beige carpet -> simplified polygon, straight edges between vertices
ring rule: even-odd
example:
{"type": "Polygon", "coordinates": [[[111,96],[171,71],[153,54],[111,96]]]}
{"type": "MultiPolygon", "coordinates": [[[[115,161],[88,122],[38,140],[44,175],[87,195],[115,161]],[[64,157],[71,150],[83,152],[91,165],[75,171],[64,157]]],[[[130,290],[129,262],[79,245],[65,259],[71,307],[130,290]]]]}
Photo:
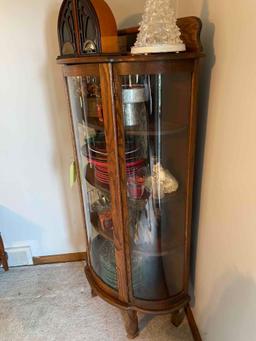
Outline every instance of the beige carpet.
{"type": "MultiPolygon", "coordinates": [[[[31,267],[14,268],[5,274],[0,267],[0,341],[104,341],[122,341],[127,340],[120,314],[117,309],[109,305],[99,298],[91,298],[90,289],[83,272],[83,263],[72,263],[31,267]]],[[[140,315],[140,336],[135,340],[154,341],[164,341],[193,340],[186,320],[180,328],[173,327],[170,322],[170,316],[154,317],[140,315]]]]}

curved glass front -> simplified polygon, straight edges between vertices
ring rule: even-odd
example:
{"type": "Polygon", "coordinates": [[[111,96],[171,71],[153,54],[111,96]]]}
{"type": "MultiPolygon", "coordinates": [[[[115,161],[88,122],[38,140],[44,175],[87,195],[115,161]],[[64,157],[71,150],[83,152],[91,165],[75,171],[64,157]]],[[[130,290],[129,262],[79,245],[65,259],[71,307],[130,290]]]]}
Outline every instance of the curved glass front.
{"type": "Polygon", "coordinates": [[[115,252],[113,240],[113,229],[111,199],[109,184],[109,177],[107,163],[107,156],[104,125],[103,118],[103,110],[101,94],[101,89],[99,76],[95,75],[67,77],[67,82],[69,93],[70,102],[77,153],[79,165],[83,199],[85,204],[84,208],[86,221],[89,246],[90,261],[95,273],[108,285],[114,289],[117,289],[117,277],[115,257],[115,252]]]}
{"type": "Polygon", "coordinates": [[[185,253],[185,225],[188,163],[188,130],[190,107],[191,73],[187,72],[168,74],[145,74],[141,75],[131,74],[121,76],[123,117],[126,143],[125,153],[126,161],[127,197],[129,217],[129,230],[130,240],[133,294],[137,298],[147,300],[156,300],[168,298],[181,292],[183,288],[185,253]]]}

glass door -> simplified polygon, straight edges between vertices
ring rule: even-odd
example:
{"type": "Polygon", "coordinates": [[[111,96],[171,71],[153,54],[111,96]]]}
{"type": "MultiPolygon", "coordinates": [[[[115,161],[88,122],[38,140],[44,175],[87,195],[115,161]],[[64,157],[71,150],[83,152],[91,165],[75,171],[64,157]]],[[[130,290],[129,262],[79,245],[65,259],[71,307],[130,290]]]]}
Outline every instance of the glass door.
{"type": "Polygon", "coordinates": [[[101,83],[98,67],[93,67],[83,68],[82,76],[77,71],[67,77],[67,84],[71,109],[73,125],[80,175],[84,205],[85,218],[87,227],[89,261],[94,271],[100,279],[113,289],[117,289],[117,276],[115,256],[115,250],[113,240],[113,232],[112,203],[110,191],[108,165],[108,153],[106,144],[101,83]]]}
{"type": "Polygon", "coordinates": [[[191,72],[172,72],[167,70],[157,74],[154,70],[164,69],[162,64],[151,71],[150,64],[138,65],[133,65],[118,66],[116,72],[116,81],[119,85],[119,95],[122,105],[123,137],[125,141],[126,185],[127,189],[126,198],[128,214],[126,225],[130,248],[130,254],[132,294],[136,299],[147,300],[155,300],[166,299],[178,294],[183,290],[185,256],[186,205],[187,192],[188,149],[191,79],[191,72]]]}

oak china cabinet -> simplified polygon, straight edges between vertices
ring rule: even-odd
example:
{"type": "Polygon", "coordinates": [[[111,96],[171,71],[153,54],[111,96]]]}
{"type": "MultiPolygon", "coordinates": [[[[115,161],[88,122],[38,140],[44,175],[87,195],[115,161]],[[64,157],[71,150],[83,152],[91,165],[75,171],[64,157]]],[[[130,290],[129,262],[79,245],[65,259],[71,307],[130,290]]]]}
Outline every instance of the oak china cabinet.
{"type": "Polygon", "coordinates": [[[111,12],[104,2],[79,0],[64,0],[60,12],[58,25],[60,56],[56,59],[62,66],[69,101],[74,142],[87,240],[87,259],[85,272],[93,293],[122,311],[128,336],[133,339],[138,333],[137,311],[147,314],[170,314],[173,323],[177,326],[182,322],[184,310],[190,299],[188,294],[193,178],[196,128],[197,122],[196,106],[198,66],[202,51],[199,37],[201,28],[200,19],[193,17],[178,19],[178,25],[187,48],[186,52],[139,55],[132,55],[129,51],[135,40],[138,29],[134,28],[118,31],[111,12]]]}

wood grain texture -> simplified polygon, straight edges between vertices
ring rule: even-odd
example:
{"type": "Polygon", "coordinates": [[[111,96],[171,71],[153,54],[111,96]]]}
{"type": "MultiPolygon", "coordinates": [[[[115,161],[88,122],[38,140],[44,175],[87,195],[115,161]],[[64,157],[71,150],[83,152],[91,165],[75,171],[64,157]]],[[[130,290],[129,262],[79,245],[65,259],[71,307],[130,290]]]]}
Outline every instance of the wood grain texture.
{"type": "Polygon", "coordinates": [[[184,275],[184,288],[185,292],[188,292],[189,281],[190,269],[190,262],[191,240],[191,233],[192,211],[193,185],[194,181],[195,152],[196,146],[196,139],[197,117],[198,117],[197,112],[198,75],[199,69],[199,64],[198,60],[195,60],[194,69],[192,76],[191,104],[190,106],[189,143],[188,156],[187,154],[188,162],[187,185],[187,195],[186,218],[185,241],[185,262],[184,266],[185,270],[184,275]]]}
{"type": "Polygon", "coordinates": [[[119,29],[118,32],[118,36],[125,36],[131,34],[136,34],[136,36],[139,32],[139,26],[133,26],[135,27],[131,27],[123,29],[119,29]]]}
{"type": "Polygon", "coordinates": [[[147,61],[141,62],[137,61],[136,63],[122,62],[115,64],[115,67],[120,75],[137,74],[141,75],[146,74],[158,74],[163,73],[170,74],[174,72],[192,72],[194,67],[194,60],[178,60],[160,61],[156,61],[152,62],[149,58],[147,61]]]}
{"type": "MultiPolygon", "coordinates": [[[[196,17],[192,16],[190,17],[186,17],[177,19],[177,25],[180,29],[181,33],[181,38],[186,46],[186,51],[202,52],[202,45],[200,39],[200,35],[202,27],[201,20],[196,17]]],[[[134,26],[136,27],[131,27],[124,29],[118,31],[118,35],[121,37],[127,37],[127,42],[126,51],[129,51],[136,41],[139,30],[139,26],[134,26]]]]}
{"type": "Polygon", "coordinates": [[[162,61],[181,60],[194,59],[203,57],[205,55],[201,52],[181,52],[179,53],[165,53],[142,55],[133,55],[129,53],[125,54],[107,54],[95,55],[79,57],[73,58],[75,57],[57,57],[57,63],[60,64],[90,64],[111,63],[128,62],[133,63],[155,61],[162,61]]]}
{"type": "Polygon", "coordinates": [[[189,301],[189,297],[183,294],[168,300],[168,305],[164,306],[163,304],[159,304],[154,310],[152,307],[152,302],[149,301],[147,307],[145,307],[145,301],[141,301],[141,305],[134,305],[130,302],[126,303],[120,300],[118,296],[118,292],[112,289],[108,286],[95,274],[93,270],[90,266],[86,265],[85,270],[86,277],[91,287],[97,294],[97,295],[110,304],[120,309],[125,310],[131,310],[138,311],[142,313],[156,315],[161,315],[170,314],[177,310],[183,308],[187,305],[189,301]]]}
{"type": "Polygon", "coordinates": [[[128,302],[128,287],[126,265],[124,231],[124,227],[122,211],[122,199],[121,195],[122,189],[122,183],[119,181],[122,176],[122,170],[120,170],[120,164],[118,148],[118,129],[114,106],[114,102],[112,70],[112,66],[107,64],[100,64],[100,73],[102,97],[103,109],[103,115],[105,131],[105,135],[108,157],[108,169],[110,180],[111,203],[112,209],[112,217],[114,228],[114,240],[116,259],[117,281],[118,279],[119,297],[121,301],[128,302]]]}
{"type": "Polygon", "coordinates": [[[182,323],[185,317],[185,313],[184,309],[179,309],[181,310],[176,310],[172,315],[171,320],[172,324],[176,327],[179,327],[182,323]]]}
{"type": "Polygon", "coordinates": [[[200,38],[201,31],[202,27],[202,23],[200,19],[196,17],[192,16],[190,17],[180,18],[177,20],[177,24],[180,29],[181,33],[181,38],[185,44],[186,46],[187,51],[191,51],[200,52],[203,50],[200,38]]]}
{"type": "Polygon", "coordinates": [[[129,226],[129,214],[128,210],[127,189],[126,161],[125,152],[125,137],[123,112],[122,101],[121,85],[118,70],[114,64],[114,84],[115,98],[116,120],[117,141],[118,149],[118,157],[120,173],[119,179],[121,200],[122,204],[120,208],[122,215],[122,230],[124,245],[124,256],[126,260],[126,268],[125,270],[127,278],[127,290],[130,302],[133,302],[132,276],[131,255],[130,245],[129,226]]]}
{"type": "Polygon", "coordinates": [[[119,52],[117,29],[116,21],[110,8],[104,0],[64,0],[59,13],[58,24],[58,30],[60,53],[63,56],[63,47],[66,42],[71,43],[74,49],[73,57],[86,54],[83,47],[85,42],[88,40],[95,40],[96,48],[97,53],[112,53],[119,52]],[[95,32],[95,36],[91,37],[92,30],[88,30],[88,18],[94,27],[95,32]],[[65,37],[64,31],[69,32],[68,39],[65,37]],[[70,32],[67,30],[67,26],[69,29],[71,24],[70,32]]]}
{"type": "Polygon", "coordinates": [[[80,45],[80,55],[85,55],[88,53],[84,49],[84,44],[89,40],[94,41],[96,49],[96,51],[94,52],[101,53],[102,49],[100,31],[100,25],[96,11],[90,0],[75,0],[77,8],[77,17],[76,19],[78,27],[78,37],[77,44],[80,45]],[[93,25],[93,30],[89,28],[93,25]]]}
{"type": "Polygon", "coordinates": [[[77,0],[72,0],[73,12],[74,23],[75,31],[76,40],[77,54],[80,55],[81,53],[81,48],[80,37],[79,30],[78,15],[77,4],[77,0]]]}
{"type": "Polygon", "coordinates": [[[75,64],[77,65],[72,65],[68,66],[64,65],[63,68],[63,73],[64,77],[76,77],[90,75],[99,76],[99,67],[94,64],[75,64]]]}
{"type": "Polygon", "coordinates": [[[202,337],[201,336],[197,325],[195,320],[190,306],[188,304],[185,308],[185,311],[190,328],[193,336],[194,341],[202,341],[202,337]]]}
{"type": "Polygon", "coordinates": [[[91,2],[97,15],[100,27],[101,45],[102,49],[102,53],[112,53],[119,52],[118,40],[117,33],[117,27],[115,19],[112,12],[110,8],[106,2],[101,0],[91,0],[91,2]]]}
{"type": "Polygon", "coordinates": [[[91,296],[92,298],[97,297],[97,293],[91,288],[91,296]]]}
{"type": "Polygon", "coordinates": [[[33,257],[33,264],[36,265],[48,264],[61,263],[70,262],[85,261],[86,259],[86,252],[79,252],[75,253],[71,253],[65,254],[53,255],[37,257],[33,257]]]}
{"type": "Polygon", "coordinates": [[[66,22],[71,31],[71,35],[69,39],[69,43],[72,45],[74,52],[72,55],[77,55],[78,50],[77,41],[77,31],[74,26],[74,30],[72,30],[72,25],[74,25],[74,8],[75,10],[74,4],[74,0],[66,0],[68,1],[63,1],[63,2],[60,9],[58,19],[58,38],[60,50],[60,53],[62,56],[63,52],[63,47],[66,42],[67,42],[64,38],[64,27],[66,24],[66,22]]]}
{"type": "Polygon", "coordinates": [[[122,309],[121,313],[124,321],[125,328],[127,333],[127,337],[130,339],[133,339],[137,337],[139,333],[138,320],[137,312],[133,310],[123,311],[122,309]]]}
{"type": "Polygon", "coordinates": [[[178,308],[179,309],[183,307],[190,302],[190,296],[183,292],[179,294],[163,300],[144,300],[132,297],[134,298],[131,299],[131,303],[134,308],[135,306],[137,310],[142,311],[149,312],[147,313],[163,314],[171,312],[178,308]]]}

